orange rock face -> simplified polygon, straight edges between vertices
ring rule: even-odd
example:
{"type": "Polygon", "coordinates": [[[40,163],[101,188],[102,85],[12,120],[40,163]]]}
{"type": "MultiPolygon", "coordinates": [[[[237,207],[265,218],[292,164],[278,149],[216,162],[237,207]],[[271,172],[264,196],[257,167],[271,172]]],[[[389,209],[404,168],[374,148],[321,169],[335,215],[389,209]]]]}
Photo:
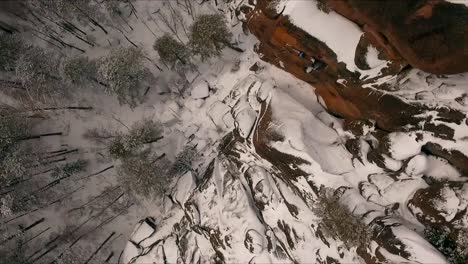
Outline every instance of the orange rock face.
{"type": "MultiPolygon", "coordinates": [[[[316,88],[315,92],[323,99],[329,111],[346,118],[357,119],[371,119],[378,120],[379,126],[390,131],[407,123],[406,118],[419,112],[416,108],[393,97],[378,93],[373,90],[363,88],[358,74],[348,71],[345,64],[337,61],[335,53],[324,43],[291,24],[286,17],[280,16],[276,17],[268,14],[268,10],[263,10],[259,4],[256,9],[248,14],[247,27],[261,41],[256,51],[261,54],[264,60],[286,70],[297,77],[311,84],[316,88]],[[318,58],[328,65],[322,70],[318,71],[306,72],[306,67],[311,63],[311,57],[318,58]],[[298,56],[298,52],[304,52],[305,56],[298,56]]],[[[381,53],[385,59],[394,59],[387,69],[387,74],[397,74],[404,65],[397,53],[388,46],[388,50],[383,47],[381,53]]],[[[377,37],[369,33],[362,37],[361,42],[370,43],[375,46],[379,47],[377,37]]]]}
{"type": "MultiPolygon", "coordinates": [[[[459,125],[464,122],[465,114],[456,110],[425,106],[417,102],[407,102],[398,97],[385,92],[385,84],[372,88],[365,88],[367,84],[375,80],[360,78],[359,73],[349,71],[344,63],[337,61],[337,55],[325,43],[292,24],[287,17],[277,13],[268,6],[269,0],[258,0],[255,8],[247,8],[245,25],[260,41],[256,49],[262,59],[290,73],[313,86],[317,94],[330,112],[347,119],[358,120],[375,120],[377,129],[387,132],[420,130],[419,123],[425,123],[424,130],[431,132],[435,136],[449,141],[454,134],[452,128],[444,124],[436,124],[423,115],[429,111],[437,112],[439,116],[444,117],[444,122],[459,125]],[[319,70],[306,71],[313,59],[318,59],[326,65],[319,70]]],[[[448,19],[444,27],[450,27],[451,36],[446,35],[445,30],[428,30],[436,27],[435,23],[454,10],[459,10],[460,15],[464,17],[467,7],[437,1],[406,1],[398,5],[393,3],[402,1],[368,1],[352,0],[347,1],[325,0],[338,12],[360,25],[363,33],[356,49],[355,64],[364,71],[367,64],[363,60],[370,44],[378,50],[378,58],[389,62],[382,72],[382,76],[397,76],[409,64],[432,72],[450,73],[468,70],[468,60],[466,52],[468,45],[467,36],[454,32],[463,31],[468,20],[463,21],[457,26],[452,26],[454,19],[448,19]],[[450,41],[439,41],[439,37],[445,39],[450,41]],[[405,27],[414,28],[414,31],[405,29],[405,27]],[[426,35],[414,33],[424,31],[426,35]]],[[[449,150],[427,147],[430,153],[447,159],[464,173],[468,173],[468,157],[462,153],[455,155],[449,150]]]]}
{"type": "Polygon", "coordinates": [[[468,71],[468,7],[462,4],[455,4],[440,0],[423,0],[417,1],[395,0],[383,0],[379,1],[363,0],[322,0],[332,9],[381,38],[384,46],[390,45],[412,66],[431,73],[440,74],[454,74],[468,71]]]}

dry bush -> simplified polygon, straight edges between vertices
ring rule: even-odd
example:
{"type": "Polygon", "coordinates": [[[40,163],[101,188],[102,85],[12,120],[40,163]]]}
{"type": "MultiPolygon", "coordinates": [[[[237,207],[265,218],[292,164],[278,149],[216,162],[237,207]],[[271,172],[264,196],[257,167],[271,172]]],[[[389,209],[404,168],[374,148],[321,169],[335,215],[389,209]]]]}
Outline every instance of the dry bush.
{"type": "Polygon", "coordinates": [[[371,236],[371,229],[356,216],[351,213],[348,208],[339,202],[339,197],[333,194],[333,190],[323,187],[319,194],[318,200],[316,202],[314,208],[314,213],[322,219],[321,225],[324,229],[326,235],[335,239],[341,240],[348,248],[354,247],[365,246],[369,245],[371,236]]]}

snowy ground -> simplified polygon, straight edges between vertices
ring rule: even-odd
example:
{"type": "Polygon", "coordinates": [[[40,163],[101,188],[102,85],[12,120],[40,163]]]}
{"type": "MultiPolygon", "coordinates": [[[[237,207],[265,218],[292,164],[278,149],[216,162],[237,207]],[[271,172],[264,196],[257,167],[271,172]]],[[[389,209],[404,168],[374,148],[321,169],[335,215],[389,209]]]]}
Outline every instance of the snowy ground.
{"type": "MultiPolygon", "coordinates": [[[[78,148],[78,152],[66,158],[72,159],[83,158],[93,161],[86,173],[60,182],[61,188],[76,192],[63,201],[9,222],[8,226],[13,229],[20,225],[28,225],[43,217],[45,221],[32,230],[33,235],[40,234],[29,247],[28,254],[39,258],[38,263],[48,263],[66,249],[87,259],[99,244],[115,232],[110,241],[90,263],[103,263],[112,252],[111,263],[142,263],[163,262],[176,263],[181,258],[187,263],[220,260],[227,262],[274,263],[320,262],[337,260],[343,263],[364,262],[354,248],[346,249],[341,241],[323,236],[318,228],[320,221],[311,209],[317,194],[315,188],[325,186],[334,189],[346,189],[340,201],[367,222],[383,222],[382,232],[390,230],[396,239],[395,245],[375,238],[369,250],[370,255],[382,255],[391,262],[446,263],[445,258],[422,238],[423,227],[406,205],[417,189],[429,187],[421,176],[428,175],[437,179],[461,180],[460,173],[444,160],[421,153],[421,148],[409,134],[394,134],[392,155],[385,160],[388,170],[384,170],[366,159],[374,138],[369,134],[358,138],[343,129],[343,121],[327,113],[315,95],[311,86],[278,69],[264,63],[253,50],[256,41],[253,36],[243,36],[240,23],[234,18],[228,20],[233,29],[235,42],[245,51],[240,53],[226,48],[220,58],[197,64],[197,71],[189,74],[191,85],[183,97],[159,93],[174,90],[175,73],[164,68],[162,72],[148,63],[157,79],[143,104],[134,109],[119,105],[114,98],[84,89],[76,104],[94,107],[92,111],[58,111],[47,113],[47,121],[35,129],[39,132],[62,131],[64,136],[44,140],[40,145],[47,149],[78,148]],[[183,175],[167,187],[170,197],[156,201],[136,201],[118,192],[114,168],[97,175],[92,174],[113,165],[111,161],[101,158],[103,149],[82,137],[88,128],[109,127],[124,130],[122,123],[129,125],[147,116],[165,124],[164,139],[154,147],[172,159],[187,143],[195,144],[202,158],[196,162],[194,171],[183,175]],[[54,244],[46,244],[70,223],[91,232],[75,245],[65,240],[46,253],[54,244]],[[359,161],[343,144],[352,137],[360,142],[359,161]],[[280,161],[264,155],[265,149],[257,149],[261,137],[268,138],[261,145],[280,154],[280,161]],[[109,188],[114,193],[97,202],[93,199],[109,188]],[[248,69],[257,62],[261,69],[256,74],[248,69]],[[147,217],[155,218],[155,228],[151,223],[138,221],[147,217]],[[105,207],[115,199],[124,207],[105,207]],[[69,211],[84,204],[90,205],[81,210],[69,211]],[[392,246],[408,254],[399,254],[391,250],[392,246]],[[404,160],[410,161],[402,172],[404,160]],[[395,175],[389,171],[401,171],[395,175]]],[[[458,102],[453,107],[466,110],[466,78],[462,75],[444,79],[415,71],[400,81],[400,90],[393,92],[409,100],[429,98],[458,102]]],[[[154,13],[163,1],[135,1],[138,17],[129,17],[126,34],[134,43],[143,47],[153,62],[157,62],[157,54],[151,49],[156,37],[168,30],[154,13]]],[[[324,35],[324,39],[351,71],[357,69],[348,49],[354,51],[361,32],[348,22],[332,14],[340,33],[345,27],[347,42],[335,40],[336,36],[324,35]]],[[[453,193],[448,188],[438,206],[447,208],[442,212],[447,220],[467,206],[468,192],[453,193]]],[[[106,53],[110,46],[131,45],[116,29],[107,38],[95,31],[99,47],[85,50],[88,57],[99,57],[106,53]]],[[[310,7],[308,1],[298,1],[285,10],[299,26],[306,22],[292,17],[310,7]]],[[[369,76],[376,76],[384,64],[371,48],[367,62],[375,69],[369,76]]],[[[197,13],[218,12],[212,5],[205,4],[196,8],[197,13]]],[[[305,26],[314,35],[321,34],[316,22],[305,26]]],[[[187,41],[181,28],[180,39],[187,41]]],[[[7,97],[2,97],[5,103],[13,103],[7,97]]]]}

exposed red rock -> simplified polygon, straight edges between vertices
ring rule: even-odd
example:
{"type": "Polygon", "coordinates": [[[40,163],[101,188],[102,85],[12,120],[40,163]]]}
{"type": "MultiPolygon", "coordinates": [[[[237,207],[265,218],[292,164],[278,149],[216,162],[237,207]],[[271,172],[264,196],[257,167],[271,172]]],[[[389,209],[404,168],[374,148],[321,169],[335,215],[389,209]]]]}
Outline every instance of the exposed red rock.
{"type": "MultiPolygon", "coordinates": [[[[372,88],[364,88],[365,84],[374,81],[360,79],[359,73],[349,71],[344,63],[338,61],[335,53],[323,42],[292,24],[287,17],[276,13],[268,4],[268,0],[259,0],[255,9],[247,9],[246,27],[261,41],[255,50],[262,55],[262,59],[283,69],[314,86],[316,94],[320,96],[329,111],[347,119],[375,120],[377,128],[389,132],[419,130],[419,122],[425,122],[424,129],[443,139],[452,139],[453,129],[443,124],[435,123],[428,117],[422,117],[427,111],[435,111],[448,123],[460,124],[466,115],[456,110],[428,107],[416,102],[410,103],[402,100],[398,97],[372,88]],[[310,63],[312,57],[317,58],[325,63],[326,67],[318,71],[309,72],[305,70],[310,63]],[[299,56],[300,51],[304,54],[299,56]]],[[[454,38],[458,36],[464,44],[455,44],[451,52],[447,53],[448,58],[458,57],[451,64],[445,60],[443,47],[440,52],[429,52],[429,45],[443,45],[435,38],[422,45],[416,45],[417,41],[412,41],[415,35],[403,30],[406,25],[398,24],[394,27],[380,24],[392,22],[391,17],[376,7],[382,3],[389,8],[389,14],[395,13],[397,17],[409,22],[408,26],[427,31],[431,24],[457,9],[463,17],[466,8],[460,6],[436,2],[421,6],[416,10],[414,5],[406,4],[396,5],[386,1],[332,1],[328,4],[339,12],[362,26],[364,32],[356,51],[355,62],[358,67],[365,67],[359,59],[370,44],[378,49],[380,57],[391,62],[382,70],[383,76],[398,75],[405,66],[405,60],[424,69],[426,63],[435,69],[443,69],[439,72],[454,72],[467,70],[459,62],[459,58],[464,58],[468,43],[464,42],[466,37],[454,33],[454,38]],[[414,14],[418,17],[427,17],[432,13],[431,19],[425,24],[418,19],[409,17],[414,14]],[[382,16],[377,22],[369,21],[371,16],[382,16]],[[380,28],[387,30],[393,34],[388,36],[380,28]],[[407,32],[400,37],[399,32],[407,32]]],[[[468,174],[468,157],[461,153],[453,159],[450,155],[442,155],[464,172],[468,174]]],[[[452,20],[448,19],[447,26],[451,28],[449,32],[461,27],[457,26],[451,27],[452,20]]],[[[446,34],[433,31],[429,34],[446,34]]],[[[385,83],[379,89],[386,90],[385,83]]],[[[454,39],[447,42],[457,42],[454,39]]]]}
{"type": "Polygon", "coordinates": [[[468,71],[468,8],[462,4],[455,4],[440,0],[407,1],[403,0],[385,0],[381,1],[359,0],[323,0],[332,9],[365,28],[383,42],[380,47],[394,47],[408,63],[427,72],[439,74],[454,74],[468,71]]]}

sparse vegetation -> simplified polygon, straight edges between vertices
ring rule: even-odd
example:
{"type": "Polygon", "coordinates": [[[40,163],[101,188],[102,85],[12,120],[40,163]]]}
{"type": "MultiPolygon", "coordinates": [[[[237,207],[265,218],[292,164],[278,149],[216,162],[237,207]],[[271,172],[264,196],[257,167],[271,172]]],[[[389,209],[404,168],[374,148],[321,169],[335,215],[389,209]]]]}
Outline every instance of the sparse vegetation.
{"type": "Polygon", "coordinates": [[[317,0],[317,8],[321,11],[328,14],[329,13],[331,12],[331,9],[326,1],[322,0],[317,0]]]}
{"type": "Polygon", "coordinates": [[[12,248],[4,248],[0,249],[0,264],[24,264],[28,263],[27,258],[25,252],[25,247],[24,247],[22,239],[20,238],[13,246],[12,248]]]}
{"type": "Polygon", "coordinates": [[[339,197],[333,194],[333,191],[327,188],[322,188],[319,194],[319,196],[314,207],[314,213],[321,218],[321,225],[325,234],[330,237],[340,240],[349,248],[363,246],[365,247],[369,245],[371,233],[370,228],[366,225],[356,216],[351,213],[348,208],[343,205],[339,202],[339,197]]]}
{"type": "Polygon", "coordinates": [[[427,240],[444,255],[446,256],[450,263],[455,264],[461,264],[468,263],[468,229],[461,230],[457,236],[455,233],[451,233],[449,229],[444,227],[429,227],[424,230],[424,234],[427,240]]]}

